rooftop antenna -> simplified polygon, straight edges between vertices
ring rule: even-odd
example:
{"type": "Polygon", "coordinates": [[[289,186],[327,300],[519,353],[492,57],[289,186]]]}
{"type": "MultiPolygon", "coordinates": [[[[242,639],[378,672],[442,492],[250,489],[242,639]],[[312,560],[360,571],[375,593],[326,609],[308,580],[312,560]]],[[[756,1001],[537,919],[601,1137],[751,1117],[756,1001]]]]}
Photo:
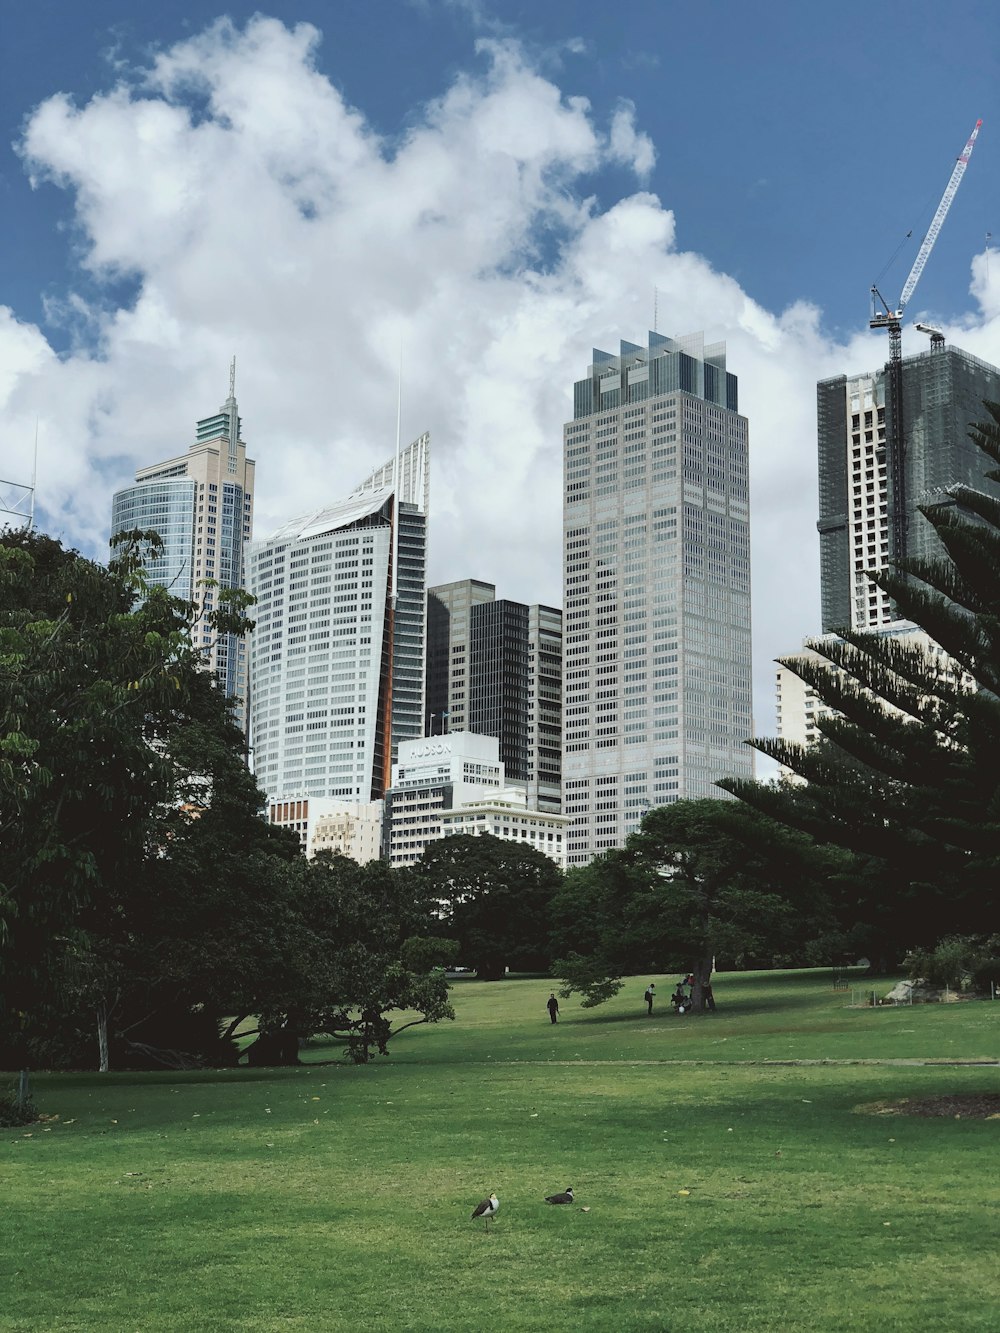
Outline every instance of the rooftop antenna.
{"type": "Polygon", "coordinates": [[[228,470],[229,474],[236,474],[238,470],[238,454],[237,445],[240,432],[238,410],[235,397],[236,357],[234,353],[231,361],[229,379],[229,395],[224,408],[229,420],[228,470]]]}
{"type": "Polygon", "coordinates": [[[654,305],[653,328],[653,332],[658,332],[658,289],[654,284],[654,305]]]}
{"type": "Polygon", "coordinates": [[[37,469],[38,435],[38,420],[36,416],[34,443],[34,454],[32,476],[30,484],[0,479],[0,513],[21,521],[16,526],[23,527],[26,532],[33,530],[37,469]]]}

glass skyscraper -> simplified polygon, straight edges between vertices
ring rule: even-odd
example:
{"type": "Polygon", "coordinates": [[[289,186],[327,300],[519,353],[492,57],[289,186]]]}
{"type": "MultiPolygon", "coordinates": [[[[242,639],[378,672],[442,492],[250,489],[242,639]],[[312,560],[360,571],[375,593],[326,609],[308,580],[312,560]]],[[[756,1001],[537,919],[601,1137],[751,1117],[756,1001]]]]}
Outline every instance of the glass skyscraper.
{"type": "Polygon", "coordinates": [[[724,343],[706,347],[700,334],[677,340],[650,332],[646,347],[622,341],[618,355],[596,350],[586,376],[574,385],[574,416],[564,429],[564,669],[563,774],[564,813],[574,817],[568,833],[568,864],[583,864],[601,851],[622,845],[648,808],[686,797],[722,797],[716,778],[752,775],[751,648],[748,446],[747,420],[738,413],[737,379],[726,368],[724,343]]]}
{"type": "Polygon", "coordinates": [[[111,534],[136,529],[156,531],[163,543],[161,555],[146,561],[146,574],[151,584],[163,586],[195,606],[194,640],[225,693],[236,700],[238,720],[243,723],[247,681],[246,638],[240,635],[217,636],[199,621],[200,614],[218,606],[213,583],[224,589],[244,587],[243,550],[251,536],[255,464],[247,458],[232,380],[229,395],[217,414],[198,421],[196,439],[187,453],[137,471],[135,484],[114,494],[112,504],[111,534]]]}
{"type": "Polygon", "coordinates": [[[464,731],[498,738],[507,778],[525,786],[531,808],[558,814],[561,810],[560,770],[561,766],[562,612],[556,608],[495,599],[495,586],[475,579],[435,586],[428,591],[427,734],[464,731]]]}
{"type": "Polygon", "coordinates": [[[364,802],[380,799],[391,782],[391,767],[400,741],[423,735],[426,601],[426,544],[429,438],[426,433],[365,480],[349,497],[295,520],[250,547],[248,585],[257,600],[251,652],[251,736],[257,780],[272,800],[303,796],[331,797],[364,802]]]}

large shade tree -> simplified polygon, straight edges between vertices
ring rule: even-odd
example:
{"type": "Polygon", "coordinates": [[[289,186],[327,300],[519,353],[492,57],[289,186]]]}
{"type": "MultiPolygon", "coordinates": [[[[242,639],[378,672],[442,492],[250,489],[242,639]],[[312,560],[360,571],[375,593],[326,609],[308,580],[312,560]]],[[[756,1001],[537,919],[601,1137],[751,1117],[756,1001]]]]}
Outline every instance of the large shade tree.
{"type": "MultiPolygon", "coordinates": [[[[944,658],[899,636],[849,630],[808,642],[813,654],[782,659],[834,712],[817,723],[824,740],[813,748],[765,738],[751,743],[806,781],[769,785],[728,779],[719,784],[764,812],[821,840],[861,853],[873,869],[857,905],[859,914],[878,922],[888,950],[928,944],[947,934],[997,929],[1000,898],[1000,499],[965,485],[953,486],[942,501],[921,506],[922,517],[934,527],[944,553],[939,559],[906,559],[869,577],[892,595],[900,615],[923,629],[944,651],[944,658]]],[[[1000,464],[1000,403],[986,403],[989,416],[970,433],[987,457],[1000,464]]],[[[1000,470],[985,475],[1000,483],[1000,470]]]]}
{"type": "MultiPolygon", "coordinates": [[[[0,536],[0,1064],[183,1063],[186,1059],[234,1060],[233,1023],[221,1031],[222,1015],[258,1015],[262,1034],[285,1033],[284,1057],[321,1013],[355,1059],[384,1048],[390,1031],[385,1012],[405,1007],[433,1019],[447,1014],[445,981],[426,958],[406,966],[403,947],[429,920],[404,882],[379,885],[352,864],[307,868],[294,837],[262,821],[263,797],[244,761],[244,740],[190,635],[195,607],[145,583],[141,563],[155,537],[139,533],[124,536],[108,569],[47,538],[21,531],[0,536]]],[[[246,629],[242,594],[219,591],[211,624],[220,633],[246,629]]]]}
{"type": "Polygon", "coordinates": [[[752,966],[811,959],[810,949],[834,931],[836,884],[847,869],[844,856],[818,849],[809,839],[729,800],[682,800],[649,811],[624,846],[567,875],[565,887],[555,904],[554,946],[561,955],[552,968],[563,980],[563,995],[580,992],[585,1006],[598,1004],[618,991],[626,974],[672,971],[693,976],[694,1010],[699,1010],[717,960],[729,966],[752,966]]]}
{"type": "Polygon", "coordinates": [[[0,535],[0,963],[3,985],[0,1018],[8,1041],[39,1026],[47,1013],[91,1005],[103,1038],[108,994],[116,984],[113,940],[119,929],[121,897],[142,877],[158,815],[173,798],[176,775],[169,742],[178,721],[204,705],[211,687],[191,646],[186,609],[163,590],[143,587],[138,540],[123,543],[120,559],[107,570],[46,537],[19,530],[0,535]]]}
{"type": "Polygon", "coordinates": [[[258,976],[248,976],[229,1030],[255,1016],[251,1030],[258,1038],[249,1055],[251,1063],[294,1063],[300,1043],[310,1037],[326,1038],[354,1063],[367,1063],[376,1053],[386,1054],[389,1038],[418,1024],[453,1018],[444,966],[455,956],[455,942],[430,939],[431,909],[419,879],[410,872],[394,870],[381,860],[362,865],[342,856],[323,852],[311,861],[300,860],[288,885],[283,921],[274,923],[284,944],[281,955],[267,960],[274,976],[265,991],[258,976]]]}
{"type": "Polygon", "coordinates": [[[562,872],[552,859],[532,846],[490,836],[455,835],[430,843],[414,869],[426,895],[437,903],[440,934],[458,941],[461,962],[474,968],[483,980],[498,980],[508,968],[526,970],[547,969],[551,902],[562,881],[562,872]]]}

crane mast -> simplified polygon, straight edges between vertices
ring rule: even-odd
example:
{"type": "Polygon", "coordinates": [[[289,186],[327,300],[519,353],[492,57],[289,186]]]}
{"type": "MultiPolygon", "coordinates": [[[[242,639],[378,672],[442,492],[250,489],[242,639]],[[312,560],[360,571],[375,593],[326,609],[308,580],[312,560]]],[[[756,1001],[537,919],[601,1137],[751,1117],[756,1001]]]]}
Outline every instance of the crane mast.
{"type": "Polygon", "coordinates": [[[893,535],[893,557],[898,560],[906,557],[907,537],[907,518],[905,492],[905,440],[903,424],[901,327],[904,308],[912,296],[955,197],[969,161],[982,123],[979,118],[956,162],[947,185],[904,284],[895,309],[890,308],[876,286],[872,285],[871,294],[883,306],[883,311],[872,315],[869,327],[873,329],[887,328],[890,344],[887,377],[888,396],[886,441],[888,472],[891,484],[890,524],[893,535]]]}

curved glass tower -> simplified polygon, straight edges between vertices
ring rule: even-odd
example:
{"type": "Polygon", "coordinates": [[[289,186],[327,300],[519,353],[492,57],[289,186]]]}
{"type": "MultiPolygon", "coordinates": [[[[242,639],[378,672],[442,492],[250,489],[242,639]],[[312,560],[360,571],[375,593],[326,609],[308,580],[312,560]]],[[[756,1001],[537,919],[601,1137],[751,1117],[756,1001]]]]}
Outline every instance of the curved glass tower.
{"type": "Polygon", "coordinates": [[[225,693],[236,700],[236,721],[244,725],[247,682],[247,649],[245,636],[215,635],[199,622],[200,613],[216,608],[216,588],[244,587],[243,549],[252,532],[254,461],[247,458],[231,377],[230,395],[217,414],[198,421],[196,439],[187,453],[137,471],[135,484],[116,492],[112,501],[112,535],[135,528],[156,531],[164,543],[160,557],[146,561],[149,582],[166,588],[195,606],[194,640],[225,693]]]}

